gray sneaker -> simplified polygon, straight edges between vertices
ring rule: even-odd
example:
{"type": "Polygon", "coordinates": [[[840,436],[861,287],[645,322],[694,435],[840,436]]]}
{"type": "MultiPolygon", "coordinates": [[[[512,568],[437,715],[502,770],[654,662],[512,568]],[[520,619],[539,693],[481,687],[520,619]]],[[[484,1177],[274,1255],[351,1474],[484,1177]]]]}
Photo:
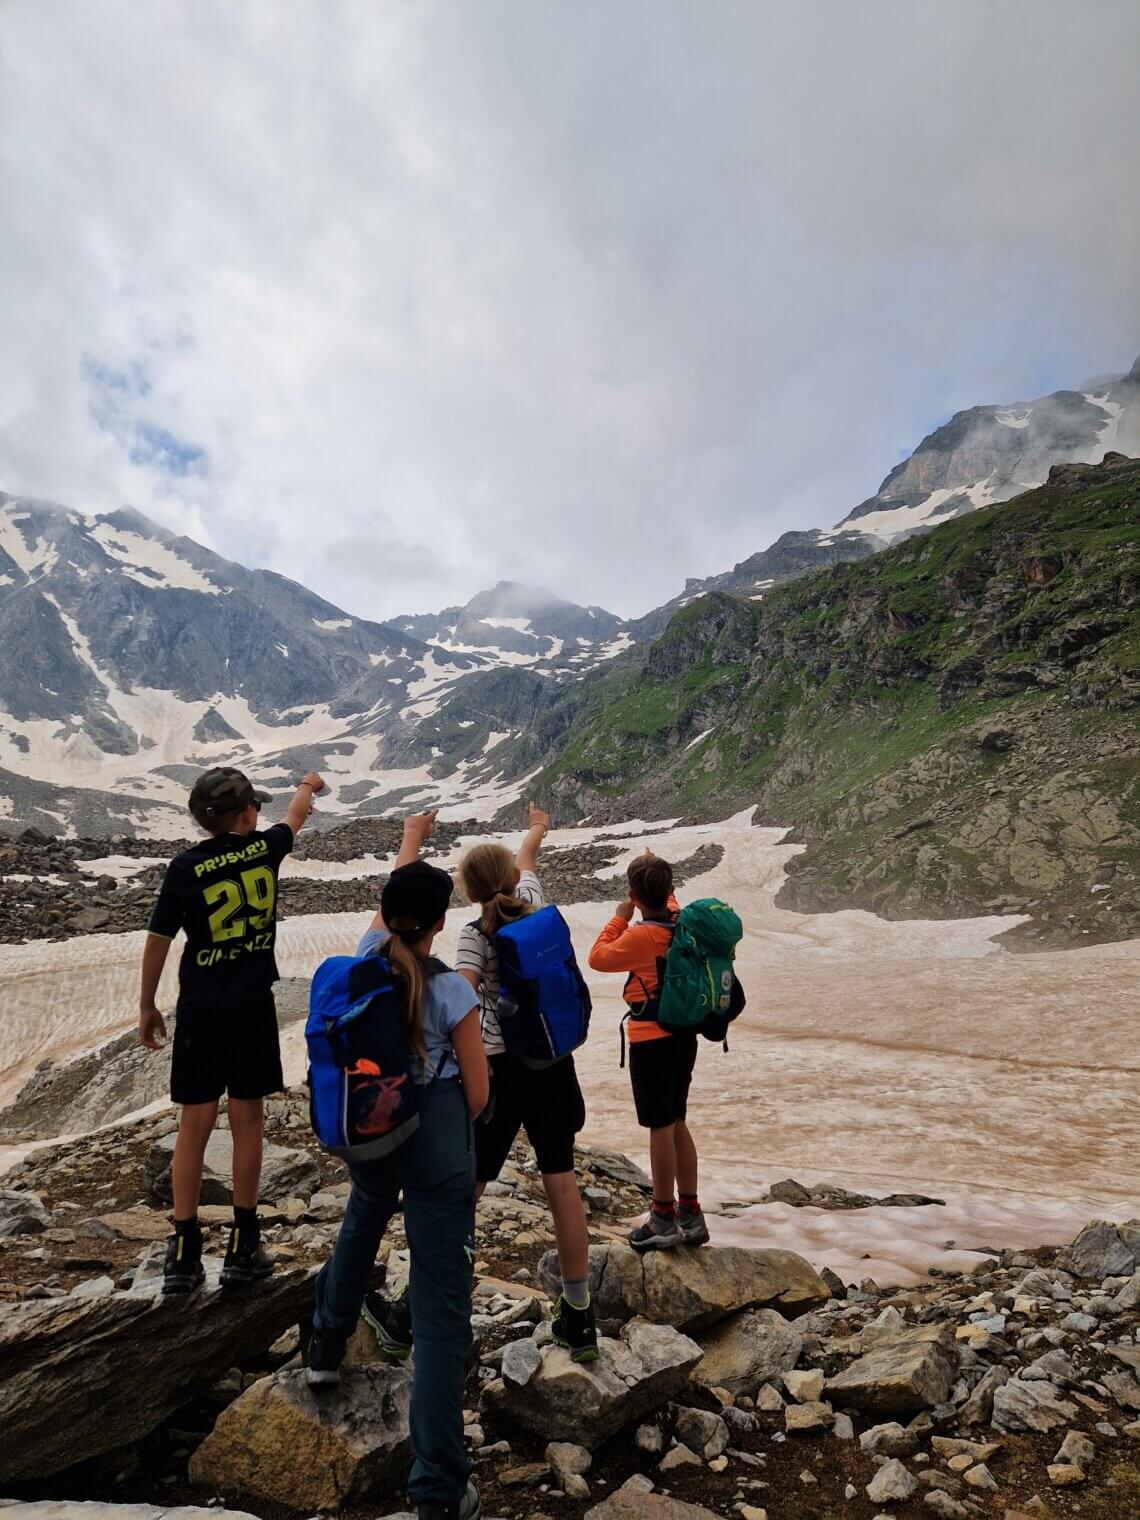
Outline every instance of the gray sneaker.
{"type": "Polygon", "coordinates": [[[711,1237],[702,1210],[691,1210],[681,1209],[678,1215],[678,1224],[683,1244],[694,1247],[708,1243],[711,1237]]]}
{"type": "Polygon", "coordinates": [[[646,1222],[634,1229],[628,1236],[629,1243],[635,1251],[644,1252],[649,1250],[672,1249],[682,1243],[683,1237],[675,1216],[662,1216],[651,1210],[646,1222]]]}

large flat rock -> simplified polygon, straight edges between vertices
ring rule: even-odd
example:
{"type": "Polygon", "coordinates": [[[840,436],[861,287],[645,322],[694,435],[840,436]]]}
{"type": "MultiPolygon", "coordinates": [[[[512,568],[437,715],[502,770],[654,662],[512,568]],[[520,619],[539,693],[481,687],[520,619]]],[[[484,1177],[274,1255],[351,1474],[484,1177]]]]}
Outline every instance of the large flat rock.
{"type": "Polygon", "coordinates": [[[344,1367],[338,1387],[315,1391],[308,1386],[302,1369],[283,1370],[254,1384],[223,1411],[210,1435],[197,1449],[190,1460],[190,1480],[215,1492],[232,1492],[310,1512],[335,1510],[346,1504],[358,1504],[397,1490],[405,1480],[412,1455],[408,1424],[410,1377],[408,1369],[365,1365],[344,1367]]]}
{"type": "Polygon", "coordinates": [[[879,1337],[868,1351],[825,1384],[825,1396],[835,1402],[878,1413],[911,1413],[946,1402],[959,1367],[952,1326],[942,1324],[907,1327],[879,1337]]]}
{"type": "Polygon", "coordinates": [[[221,1290],[218,1283],[219,1259],[207,1259],[208,1285],[190,1297],[162,1297],[158,1282],[100,1297],[69,1296],[2,1306],[0,1316],[0,1482],[12,1483],[44,1476],[144,1436],[229,1368],[260,1352],[311,1309],[313,1270],[278,1271],[252,1294],[221,1290]]]}
{"type": "Polygon", "coordinates": [[[140,1503],[122,1503],[70,1500],[52,1500],[24,1502],[0,1499],[0,1512],[6,1520],[257,1520],[249,1512],[220,1507],[184,1506],[164,1507],[140,1503]]]}
{"type": "Polygon", "coordinates": [[[649,1493],[623,1487],[618,1489],[601,1503],[586,1511],[584,1520],[714,1520],[716,1512],[657,1493],[649,1493]]]}
{"type": "MultiPolygon", "coordinates": [[[[787,1317],[802,1313],[826,1301],[830,1291],[807,1261],[793,1252],[782,1250],[751,1250],[741,1247],[682,1248],[638,1254],[622,1242],[589,1247],[590,1282],[599,1317],[623,1321],[640,1317],[689,1332],[708,1327],[732,1314],[755,1307],[771,1305],[787,1317]]],[[[557,1253],[549,1252],[540,1262],[540,1276],[552,1295],[558,1291],[557,1253]]]]}
{"type": "Polygon", "coordinates": [[[599,1338],[599,1360],[589,1365],[574,1364],[567,1350],[548,1344],[541,1347],[530,1337],[514,1341],[504,1347],[501,1382],[490,1386],[485,1396],[503,1420],[549,1439],[573,1442],[592,1450],[627,1425],[669,1401],[685,1384],[702,1355],[700,1346],[670,1326],[635,1320],[624,1325],[619,1338],[599,1338]]]}

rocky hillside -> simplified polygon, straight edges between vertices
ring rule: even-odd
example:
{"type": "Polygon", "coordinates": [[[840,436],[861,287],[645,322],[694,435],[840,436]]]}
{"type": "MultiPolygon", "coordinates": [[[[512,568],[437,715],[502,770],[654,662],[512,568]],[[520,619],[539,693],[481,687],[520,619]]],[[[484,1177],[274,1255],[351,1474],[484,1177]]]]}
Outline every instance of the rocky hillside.
{"type": "Polygon", "coordinates": [[[1085,382],[1079,390],[1062,390],[1035,401],[979,406],[962,411],[927,436],[910,456],[889,472],[875,495],[856,506],[839,527],[860,529],[891,540],[997,501],[1006,500],[1043,481],[1054,464],[1061,462],[1099,462],[1107,451],[1140,454],[1140,361],[1138,357],[1128,373],[1085,382]]]}
{"type": "Polygon", "coordinates": [[[580,684],[537,717],[528,743],[546,747],[547,764],[535,785],[548,802],[577,816],[723,815],[730,808],[758,803],[762,820],[792,824],[808,850],[794,862],[784,901],[808,909],[860,904],[890,915],[962,915],[996,905],[1023,908],[1033,923],[1013,933],[1015,942],[1129,937],[1140,931],[1140,462],[1111,455],[1102,465],[1055,467],[1046,486],[934,529],[863,561],[832,568],[774,588],[759,602],[714,591],[685,607],[635,663],[580,684]]]}
{"type": "MultiPolygon", "coordinates": [[[[575,1156],[591,1229],[590,1275],[602,1336],[598,1363],[578,1368],[551,1342],[550,1319],[557,1282],[550,1224],[532,1154],[520,1147],[478,1207],[471,1355],[464,1432],[487,1513],[516,1519],[553,1513],[571,1520],[815,1520],[892,1515],[907,1520],[1010,1520],[1011,1516],[1124,1520],[1140,1501],[1140,1224],[1091,1223],[1066,1250],[979,1252],[973,1275],[935,1275],[907,1289],[844,1281],[788,1251],[711,1246],[636,1257],[622,1237],[644,1206],[650,1180],[623,1155],[587,1147],[575,1156]]],[[[261,1213],[279,1268],[255,1294],[226,1293],[216,1282],[232,1193],[225,1121],[208,1148],[202,1219],[207,1232],[207,1286],[187,1300],[164,1300],[157,1290],[166,1233],[174,1116],[162,1112],[28,1157],[0,1189],[0,1471],[6,1495],[19,1500],[224,1505],[271,1520],[340,1512],[352,1519],[394,1512],[409,1465],[408,1368],[386,1364],[365,1324],[354,1335],[339,1389],[316,1394],[305,1385],[303,1359],[313,1275],[334,1241],[349,1191],[342,1165],[314,1149],[302,1090],[270,1101],[261,1213]]],[[[405,1284],[409,1261],[398,1215],[376,1276],[389,1293],[405,1284]]],[[[862,1210],[871,1238],[885,1226],[880,1203],[844,1195],[839,1206],[862,1210]]]]}

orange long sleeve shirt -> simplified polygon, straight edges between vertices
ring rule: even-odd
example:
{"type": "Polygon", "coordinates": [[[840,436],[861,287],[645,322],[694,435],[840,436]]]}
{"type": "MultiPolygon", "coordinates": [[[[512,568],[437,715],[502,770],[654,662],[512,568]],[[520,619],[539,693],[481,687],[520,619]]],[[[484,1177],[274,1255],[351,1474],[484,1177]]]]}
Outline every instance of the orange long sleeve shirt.
{"type": "MultiPolygon", "coordinates": [[[[659,989],[658,962],[667,955],[673,937],[668,924],[654,921],[630,922],[615,914],[602,930],[589,953],[588,964],[595,971],[628,973],[622,995],[629,1006],[636,1007],[651,999],[659,989]]],[[[628,1026],[630,1043],[669,1037],[669,1032],[652,1019],[632,1019],[628,1026]]],[[[670,902],[671,911],[677,912],[676,899],[670,902]]]]}

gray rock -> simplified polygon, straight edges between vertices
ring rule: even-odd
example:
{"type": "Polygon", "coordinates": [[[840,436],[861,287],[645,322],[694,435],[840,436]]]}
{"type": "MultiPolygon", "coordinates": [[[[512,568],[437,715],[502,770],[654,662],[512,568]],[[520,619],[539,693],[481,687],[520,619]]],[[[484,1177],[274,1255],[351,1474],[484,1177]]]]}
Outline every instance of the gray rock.
{"type": "Polygon", "coordinates": [[[39,1195],[31,1191],[0,1189],[0,1238],[41,1233],[52,1225],[54,1219],[44,1206],[39,1195]]]}
{"type": "Polygon", "coordinates": [[[1122,1408],[1140,1411],[1140,1383],[1136,1378],[1125,1372],[1107,1374],[1100,1380],[1122,1408]]]}
{"type": "Polygon", "coordinates": [[[803,1336],[794,1325],[773,1309],[760,1309],[735,1315],[724,1321],[704,1336],[705,1355],[693,1375],[693,1381],[704,1387],[723,1387],[735,1395],[746,1394],[753,1396],[763,1383],[778,1380],[782,1374],[794,1368],[803,1349],[803,1336]]]}
{"type": "Polygon", "coordinates": [[[305,1218],[311,1222],[324,1223],[338,1222],[344,1215],[346,1199],[339,1198],[328,1192],[319,1191],[312,1195],[305,1212],[305,1218]]]}
{"type": "Polygon", "coordinates": [[[975,1386],[970,1396],[960,1410],[958,1419],[961,1426],[966,1427],[989,1424],[993,1410],[993,1400],[995,1391],[1009,1380],[1010,1374],[1004,1367],[993,1367],[988,1370],[975,1386]]]}
{"type": "Polygon", "coordinates": [[[1084,1469],[1088,1467],[1095,1459],[1096,1449],[1092,1440],[1080,1431],[1070,1429],[1054,1457],[1054,1463],[1072,1463],[1084,1469]]]}
{"type": "Polygon", "coordinates": [[[311,1308],[313,1272],[299,1269],[278,1272],[250,1296],[221,1291],[218,1281],[220,1261],[207,1259],[207,1285],[188,1299],[164,1298],[153,1285],[95,1298],[68,1296],[6,1306],[0,1313],[0,1425],[6,1437],[0,1445],[0,1482],[7,1486],[50,1475],[70,1465],[142,1438],[185,1403],[188,1387],[208,1387],[237,1362],[259,1353],[311,1308]]]}
{"type": "Polygon", "coordinates": [[[1097,1327],[1097,1321],[1094,1316],[1080,1311],[1073,1311],[1066,1315],[1061,1322],[1062,1328],[1080,1335],[1090,1334],[1097,1327]]]}
{"type": "Polygon", "coordinates": [[[662,1430],[656,1425],[643,1425],[638,1428],[635,1438],[635,1444],[638,1450],[648,1455],[658,1455],[664,1450],[664,1438],[662,1430]]]}
{"type": "Polygon", "coordinates": [[[1007,1431],[1030,1431],[1047,1432],[1060,1426],[1070,1424],[1077,1418],[1079,1411],[1075,1405],[1063,1399],[1051,1383],[1043,1381],[1025,1381],[1015,1376],[994,1392],[992,1422],[996,1429],[1007,1431]]]}
{"type": "MultiPolygon", "coordinates": [[[[599,1318],[623,1322],[637,1316],[687,1332],[709,1327],[739,1311],[767,1304],[793,1316],[825,1302],[829,1292],[816,1272],[803,1258],[789,1251],[707,1246],[698,1251],[657,1251],[640,1255],[622,1242],[589,1247],[590,1284],[599,1318]]],[[[538,1268],[543,1285],[554,1296],[560,1287],[557,1253],[547,1252],[538,1268]]]]}
{"type": "Polygon", "coordinates": [[[635,1320],[623,1326],[619,1339],[599,1338],[599,1361],[585,1365],[573,1364],[567,1351],[549,1344],[540,1348],[531,1338],[510,1342],[503,1350],[501,1381],[488,1384],[483,1398],[507,1421],[546,1437],[567,1439],[592,1449],[627,1425],[662,1405],[683,1387],[702,1354],[698,1345],[671,1327],[635,1320]]]}
{"type": "MultiPolygon", "coordinates": [[[[264,1148],[259,1199],[272,1202],[298,1194],[311,1195],[319,1183],[320,1175],[317,1163],[307,1151],[266,1144],[264,1148]]],[[[206,1150],[201,1201],[207,1204],[228,1204],[232,1202],[232,1148],[230,1136],[222,1130],[215,1130],[210,1137],[206,1150]]],[[[170,1134],[157,1141],[146,1160],[155,1194],[164,1201],[170,1201],[169,1166],[177,1136],[170,1134]]]]}
{"type": "Polygon", "coordinates": [[[229,1508],[188,1505],[168,1507],[139,1503],[123,1503],[82,1500],[54,1499],[25,1502],[0,1499],[0,1511],[7,1520],[256,1520],[249,1512],[229,1508]]]}
{"type": "Polygon", "coordinates": [[[1108,1276],[1132,1274],[1138,1267],[1136,1244],[1130,1244],[1121,1227],[1108,1221],[1096,1220],[1085,1227],[1060,1259],[1060,1264],[1067,1270],[1078,1276],[1099,1281],[1108,1276]]]}
{"type": "Polygon", "coordinates": [[[643,1490],[643,1485],[631,1479],[602,1502],[585,1512],[584,1520],[716,1520],[715,1511],[643,1490]]]}
{"type": "Polygon", "coordinates": [[[922,1325],[899,1330],[883,1337],[865,1354],[827,1382],[824,1393],[836,1402],[857,1408],[892,1413],[911,1413],[947,1402],[957,1369],[958,1359],[952,1329],[946,1325],[922,1325]]]}
{"type": "Polygon", "coordinates": [[[923,1506],[941,1520],[969,1520],[969,1512],[964,1505],[945,1492],[935,1489],[925,1495],[923,1499],[923,1506]]]}
{"type": "Polygon", "coordinates": [[[652,1180],[646,1172],[622,1153],[590,1145],[578,1145],[575,1150],[576,1160],[581,1167],[589,1170],[599,1176],[604,1176],[617,1183],[636,1188],[645,1193],[652,1193],[652,1180]]]}
{"type": "Polygon", "coordinates": [[[257,1381],[222,1412],[213,1430],[191,1455],[189,1469],[190,1480],[212,1492],[235,1492],[312,1513],[362,1503],[398,1489],[405,1479],[412,1451],[407,1421],[411,1379],[407,1370],[375,1365],[356,1365],[343,1368],[340,1383],[333,1389],[311,1390],[302,1370],[284,1370],[257,1381]]]}
{"type": "Polygon", "coordinates": [[[674,1406],[674,1429],[678,1441],[696,1451],[707,1461],[718,1456],[727,1449],[729,1442],[729,1432],[726,1423],[719,1415],[700,1409],[681,1406],[674,1406]]]}
{"type": "Polygon", "coordinates": [[[836,1439],[844,1441],[853,1441],[855,1437],[855,1429],[854,1424],[850,1416],[844,1413],[839,1413],[834,1415],[832,1423],[832,1432],[836,1439]]]}
{"type": "Polygon", "coordinates": [[[114,1280],[109,1276],[103,1275],[78,1283],[71,1291],[71,1297],[88,1298],[100,1298],[110,1296],[114,1291],[114,1280]]]}
{"type": "Polygon", "coordinates": [[[1057,1348],[1044,1354],[1028,1366],[1022,1369],[1018,1376],[1028,1381],[1047,1380],[1064,1387],[1069,1387],[1078,1381],[1078,1376],[1071,1360],[1066,1353],[1057,1348]]]}
{"type": "Polygon", "coordinates": [[[667,1473],[684,1466],[694,1466],[699,1467],[703,1465],[701,1457],[683,1443],[677,1443],[668,1450],[658,1464],[658,1472],[667,1473]]]}
{"type": "Polygon", "coordinates": [[[880,1468],[866,1488],[866,1494],[873,1503],[882,1503],[905,1502],[918,1490],[918,1482],[902,1463],[895,1459],[890,1459],[880,1468]]]}
{"type": "Polygon", "coordinates": [[[592,1465],[592,1454],[583,1447],[569,1442],[554,1441],[547,1444],[545,1456],[547,1462],[564,1489],[568,1491],[567,1480],[573,1477],[580,1477],[589,1471],[592,1465]]]}
{"type": "Polygon", "coordinates": [[[896,1422],[880,1424],[869,1428],[859,1435],[859,1446],[868,1455],[883,1454],[889,1457],[904,1457],[912,1455],[918,1448],[918,1437],[916,1433],[905,1429],[902,1425],[896,1422]]]}

